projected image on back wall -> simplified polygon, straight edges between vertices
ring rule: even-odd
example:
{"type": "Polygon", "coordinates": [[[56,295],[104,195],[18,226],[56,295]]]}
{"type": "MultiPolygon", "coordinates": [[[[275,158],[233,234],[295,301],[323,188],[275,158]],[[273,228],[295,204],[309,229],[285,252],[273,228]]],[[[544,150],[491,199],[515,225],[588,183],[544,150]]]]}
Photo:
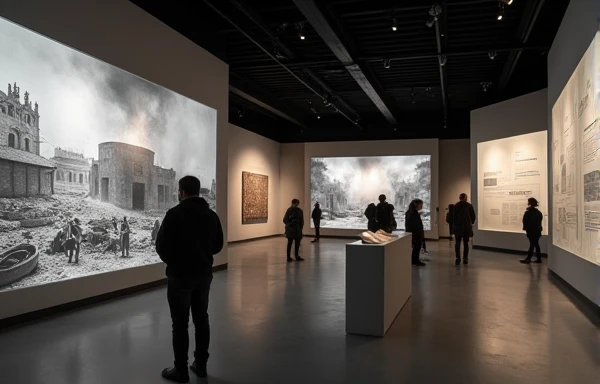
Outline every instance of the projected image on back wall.
{"type": "Polygon", "coordinates": [[[367,221],[364,212],[369,203],[378,203],[377,199],[380,194],[385,194],[388,202],[394,206],[398,229],[404,230],[404,213],[413,199],[418,198],[424,201],[422,216],[425,230],[431,230],[430,210],[431,188],[431,173],[430,156],[426,155],[412,156],[350,157],[311,158],[311,205],[318,201],[324,214],[320,227],[343,229],[367,229],[367,221]]]}
{"type": "Polygon", "coordinates": [[[161,262],[154,250],[156,234],[166,211],[178,203],[178,178],[188,174],[200,178],[203,196],[215,209],[216,139],[216,111],[187,98],[41,36],[0,18],[0,84],[5,84],[0,91],[0,291],[161,262]]]}

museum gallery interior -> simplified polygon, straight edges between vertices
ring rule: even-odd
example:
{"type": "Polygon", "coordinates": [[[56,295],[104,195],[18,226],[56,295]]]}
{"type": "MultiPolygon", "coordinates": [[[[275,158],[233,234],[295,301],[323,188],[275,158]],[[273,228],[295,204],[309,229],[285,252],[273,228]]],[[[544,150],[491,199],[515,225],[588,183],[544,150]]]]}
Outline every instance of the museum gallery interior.
{"type": "MultiPolygon", "coordinates": [[[[0,258],[0,383],[139,383],[188,382],[188,365],[172,359],[183,324],[174,314],[175,276],[166,269],[161,246],[175,237],[180,250],[214,230],[177,238],[164,216],[188,201],[178,181],[188,174],[200,180],[199,195],[220,218],[225,246],[208,266],[210,343],[206,377],[195,363],[189,370],[189,383],[596,383],[600,382],[600,0],[279,0],[216,0],[159,2],[142,0],[19,0],[0,6],[0,258]]],[[[188,361],[201,364],[194,324],[205,324],[193,292],[188,361]]]]}

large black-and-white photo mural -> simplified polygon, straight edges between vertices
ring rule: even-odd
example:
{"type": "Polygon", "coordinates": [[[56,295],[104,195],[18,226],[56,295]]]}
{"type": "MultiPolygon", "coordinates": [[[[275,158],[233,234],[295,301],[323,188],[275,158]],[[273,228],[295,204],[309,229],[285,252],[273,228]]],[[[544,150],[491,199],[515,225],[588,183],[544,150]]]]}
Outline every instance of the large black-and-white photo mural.
{"type": "Polygon", "coordinates": [[[418,198],[424,201],[424,206],[421,212],[425,230],[431,230],[430,208],[431,194],[431,167],[429,155],[411,156],[349,157],[311,158],[311,205],[319,201],[323,214],[320,227],[342,229],[367,229],[367,219],[364,213],[370,203],[378,204],[378,195],[385,194],[388,202],[394,206],[394,214],[400,231],[404,229],[404,214],[413,199],[418,198]]]}
{"type": "Polygon", "coordinates": [[[0,90],[0,291],[161,262],[154,250],[156,234],[166,211],[178,203],[177,180],[184,175],[194,175],[201,180],[201,193],[214,210],[216,205],[216,111],[199,103],[4,20],[0,20],[0,84],[4,84],[0,90]]]}

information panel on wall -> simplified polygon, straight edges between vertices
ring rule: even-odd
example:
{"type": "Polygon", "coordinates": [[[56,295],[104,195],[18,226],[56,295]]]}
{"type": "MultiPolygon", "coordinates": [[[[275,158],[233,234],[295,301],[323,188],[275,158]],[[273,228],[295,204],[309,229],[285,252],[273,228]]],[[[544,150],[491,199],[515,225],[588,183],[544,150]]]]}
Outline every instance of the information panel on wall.
{"type": "Polygon", "coordinates": [[[599,98],[600,86],[600,38],[598,32],[552,109],[552,175],[553,213],[553,244],[594,263],[600,264],[600,153],[599,98]]]}
{"type": "MultiPolygon", "coordinates": [[[[547,217],[548,210],[547,197],[547,131],[541,131],[533,133],[490,141],[477,144],[478,192],[478,229],[505,232],[523,233],[522,217],[527,207],[527,200],[532,197],[538,200],[541,212],[547,217]]],[[[547,234],[546,219],[543,223],[543,234],[547,234]]]]}
{"type": "Polygon", "coordinates": [[[421,214],[425,230],[431,230],[430,202],[431,198],[431,163],[429,155],[411,156],[347,157],[311,158],[311,204],[319,202],[324,215],[320,227],[342,229],[367,229],[367,219],[364,214],[366,207],[372,203],[377,204],[380,193],[386,195],[388,203],[394,205],[394,215],[400,230],[404,229],[404,214],[412,200],[418,198],[425,202],[421,214]]]}
{"type": "Polygon", "coordinates": [[[201,194],[213,209],[216,205],[215,190],[216,160],[216,110],[51,40],[3,19],[0,19],[0,113],[0,291],[32,286],[161,262],[155,251],[156,235],[167,210],[178,204],[178,179],[185,175],[194,175],[201,180],[201,194]]]}

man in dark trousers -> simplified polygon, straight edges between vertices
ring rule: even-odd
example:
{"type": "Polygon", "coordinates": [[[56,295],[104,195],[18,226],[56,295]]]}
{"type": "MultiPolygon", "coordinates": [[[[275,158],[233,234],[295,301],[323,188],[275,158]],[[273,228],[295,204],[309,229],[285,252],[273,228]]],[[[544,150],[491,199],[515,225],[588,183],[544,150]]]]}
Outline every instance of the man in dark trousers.
{"type": "Polygon", "coordinates": [[[456,256],[455,265],[460,265],[461,261],[460,251],[461,241],[464,245],[463,248],[463,262],[466,266],[468,263],[469,247],[469,240],[473,235],[473,225],[476,220],[475,212],[473,206],[468,201],[468,196],[463,192],[459,197],[460,201],[454,206],[453,225],[454,234],[456,239],[455,242],[455,254],[456,256]]]}
{"type": "Polygon", "coordinates": [[[311,242],[318,242],[320,238],[320,223],[322,215],[322,211],[318,202],[316,202],[311,216],[315,227],[315,239],[311,242]]]}
{"type": "Polygon", "coordinates": [[[295,261],[304,261],[304,259],[300,257],[299,252],[300,244],[302,237],[302,232],[304,223],[303,212],[299,207],[300,201],[297,199],[293,199],[291,207],[287,209],[282,222],[285,224],[285,234],[288,241],[287,246],[287,261],[290,262],[294,260],[291,257],[291,251],[292,245],[294,242],[295,248],[295,261]]]}
{"type": "Polygon", "coordinates": [[[189,382],[188,363],[188,350],[189,346],[188,327],[190,307],[195,328],[195,340],[196,348],[194,354],[195,360],[189,368],[200,377],[207,377],[206,367],[209,356],[208,350],[210,338],[210,331],[208,313],[209,292],[212,279],[213,256],[223,249],[223,232],[219,218],[204,199],[199,197],[200,181],[194,176],[186,176],[179,180],[179,204],[167,212],[157,236],[156,250],[161,259],[167,264],[166,272],[168,279],[167,295],[173,326],[174,367],[163,370],[162,377],[181,384],[189,382]]]}

